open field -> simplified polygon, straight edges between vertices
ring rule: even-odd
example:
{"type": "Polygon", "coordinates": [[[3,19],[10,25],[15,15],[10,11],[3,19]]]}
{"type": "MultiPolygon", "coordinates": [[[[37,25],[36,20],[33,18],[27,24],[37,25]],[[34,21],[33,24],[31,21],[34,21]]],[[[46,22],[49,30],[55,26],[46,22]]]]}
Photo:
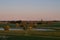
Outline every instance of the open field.
{"type": "MultiPolygon", "coordinates": [[[[58,22],[59,23],[46,24],[38,24],[36,28],[49,28],[49,27],[57,31],[37,31],[35,30],[36,31],[32,30],[12,30],[8,31],[0,30],[0,40],[6,40],[4,39],[9,40],[60,40],[60,23],[58,22]],[[4,36],[7,36],[9,38],[4,38],[4,36]],[[57,29],[58,29],[59,30],[57,30],[57,29]]],[[[14,24],[10,24],[8,25],[12,28],[16,28],[16,25],[14,24]]],[[[0,24],[0,26],[2,29],[5,25],[6,24],[0,24]]]]}
{"type": "Polygon", "coordinates": [[[18,30],[11,31],[5,32],[7,31],[1,31],[0,29],[0,40],[3,40],[1,39],[6,40],[60,40],[60,32],[59,31],[51,32],[38,31],[26,31],[22,30],[16,31],[18,30]],[[5,37],[6,37],[6,38],[5,39],[5,37]]]}
{"type": "Polygon", "coordinates": [[[37,37],[42,36],[47,36],[56,37],[60,37],[60,31],[30,31],[18,30],[20,31],[14,30],[16,31],[7,31],[9,32],[4,31],[0,31],[0,34],[1,36],[6,35],[20,35],[33,36],[39,36],[37,37]]]}
{"type": "Polygon", "coordinates": [[[8,36],[8,38],[2,38],[4,39],[0,38],[0,40],[60,40],[60,38],[49,38],[41,37],[29,36],[8,36]]]}
{"type": "MultiPolygon", "coordinates": [[[[60,27],[60,22],[51,22],[53,23],[45,24],[47,23],[37,24],[36,28],[47,27],[57,27],[55,28],[60,27]]],[[[12,28],[16,28],[16,24],[8,24],[8,25],[12,28]]],[[[2,26],[2,28],[7,25],[7,24],[3,24],[5,23],[1,24],[0,25],[0,29],[2,26]]],[[[28,25],[28,24],[27,23],[27,25],[28,25]]]]}

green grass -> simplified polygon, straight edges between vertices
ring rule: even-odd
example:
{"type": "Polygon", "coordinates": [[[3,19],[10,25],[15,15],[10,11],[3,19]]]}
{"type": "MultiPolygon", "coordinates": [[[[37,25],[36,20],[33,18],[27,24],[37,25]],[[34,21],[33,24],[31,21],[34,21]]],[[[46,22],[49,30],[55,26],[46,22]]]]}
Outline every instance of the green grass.
{"type": "Polygon", "coordinates": [[[57,27],[55,28],[60,27],[60,22],[55,22],[57,23],[45,24],[39,24],[38,23],[37,28],[46,27],[57,27]]]}
{"type": "Polygon", "coordinates": [[[24,36],[22,35],[31,36],[38,36],[36,37],[43,36],[47,36],[56,37],[60,37],[60,31],[55,31],[53,32],[49,31],[51,32],[47,31],[28,31],[18,30],[20,31],[14,30],[16,31],[10,31],[6,32],[4,31],[0,31],[0,35],[2,36],[3,35],[17,35],[24,36]]]}
{"type": "MultiPolygon", "coordinates": [[[[5,38],[3,39],[10,40],[60,40],[60,38],[49,38],[41,37],[29,36],[11,36],[7,38],[5,38]]],[[[0,38],[0,40],[2,39],[4,38],[0,38]]]]}
{"type": "MultiPolygon", "coordinates": [[[[11,28],[16,28],[16,25],[14,24],[8,24],[11,28]]],[[[2,28],[7,25],[7,24],[0,24],[0,28],[2,28]]]]}
{"type": "MultiPolygon", "coordinates": [[[[1,31],[0,29],[0,36],[5,36],[3,35],[8,36],[10,37],[6,38],[5,39],[8,40],[60,40],[60,32],[59,31],[51,32],[38,31],[29,31],[26,33],[27,32],[22,30],[16,31],[18,30],[12,31],[7,31],[9,32],[1,31]]],[[[0,40],[3,40],[1,39],[5,40],[3,39],[5,38],[0,37],[0,40]]]]}
{"type": "MultiPolygon", "coordinates": [[[[0,30],[0,36],[2,36],[6,35],[11,36],[5,39],[10,40],[60,40],[60,38],[56,38],[56,37],[60,37],[60,31],[49,32],[47,31],[48,32],[40,31],[28,31],[26,34],[25,31],[21,30],[17,31],[18,30],[6,32],[0,30]],[[44,37],[41,37],[42,36],[44,37]],[[46,36],[47,36],[47,37],[46,38],[46,36]]],[[[38,28],[43,27],[60,27],[60,22],[56,23],[53,23],[48,25],[46,24],[40,24],[36,27],[40,27],[38,28]]],[[[9,23],[10,27],[15,28],[17,26],[14,24],[10,24],[9,23]]],[[[2,27],[6,26],[6,24],[0,24],[0,27],[2,27]]],[[[4,39],[0,37],[0,40],[3,40],[1,39],[6,40],[4,39]]]]}
{"type": "MultiPolygon", "coordinates": [[[[37,26],[38,28],[43,27],[60,27],[60,22],[54,22],[56,23],[46,24],[38,24],[37,26]]],[[[11,28],[15,28],[17,26],[14,24],[8,24],[11,28]]],[[[0,24],[0,27],[2,27],[6,26],[6,24],[0,24]]]]}

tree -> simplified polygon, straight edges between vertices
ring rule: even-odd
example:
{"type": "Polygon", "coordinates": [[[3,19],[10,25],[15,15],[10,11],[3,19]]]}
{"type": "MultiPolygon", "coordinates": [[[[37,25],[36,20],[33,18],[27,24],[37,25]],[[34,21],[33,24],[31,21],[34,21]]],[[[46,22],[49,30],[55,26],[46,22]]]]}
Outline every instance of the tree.
{"type": "Polygon", "coordinates": [[[20,23],[20,27],[24,29],[22,30],[26,30],[27,25],[25,21],[24,21],[20,23]]]}
{"type": "Polygon", "coordinates": [[[9,31],[10,27],[9,25],[5,26],[4,27],[4,31],[9,31]]]}
{"type": "Polygon", "coordinates": [[[20,24],[18,23],[16,23],[16,28],[19,28],[20,24]]]}

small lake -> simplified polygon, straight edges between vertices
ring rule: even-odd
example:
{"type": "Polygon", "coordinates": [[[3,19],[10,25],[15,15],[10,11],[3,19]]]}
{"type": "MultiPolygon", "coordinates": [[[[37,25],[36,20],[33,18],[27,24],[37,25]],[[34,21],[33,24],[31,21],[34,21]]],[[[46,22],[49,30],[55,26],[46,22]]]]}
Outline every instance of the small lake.
{"type": "MultiPolygon", "coordinates": [[[[31,29],[31,30],[42,31],[55,31],[57,30],[49,29],[45,29],[47,28],[43,29],[42,28],[40,29],[33,29],[35,28],[31,29]]],[[[12,30],[22,30],[24,29],[14,28],[9,29],[12,30]]],[[[0,28],[0,30],[5,30],[2,28],[0,28]]]]}
{"type": "Polygon", "coordinates": [[[55,31],[57,30],[49,29],[33,29],[31,30],[42,31],[55,31]]]}

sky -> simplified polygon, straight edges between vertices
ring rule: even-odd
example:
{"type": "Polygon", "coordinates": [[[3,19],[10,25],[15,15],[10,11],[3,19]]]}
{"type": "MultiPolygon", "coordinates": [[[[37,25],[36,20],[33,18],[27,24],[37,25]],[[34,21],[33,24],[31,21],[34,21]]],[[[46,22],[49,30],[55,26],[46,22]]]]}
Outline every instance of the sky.
{"type": "Polygon", "coordinates": [[[40,19],[47,20],[60,20],[60,0],[0,0],[0,20],[42,20],[40,19]]]}

